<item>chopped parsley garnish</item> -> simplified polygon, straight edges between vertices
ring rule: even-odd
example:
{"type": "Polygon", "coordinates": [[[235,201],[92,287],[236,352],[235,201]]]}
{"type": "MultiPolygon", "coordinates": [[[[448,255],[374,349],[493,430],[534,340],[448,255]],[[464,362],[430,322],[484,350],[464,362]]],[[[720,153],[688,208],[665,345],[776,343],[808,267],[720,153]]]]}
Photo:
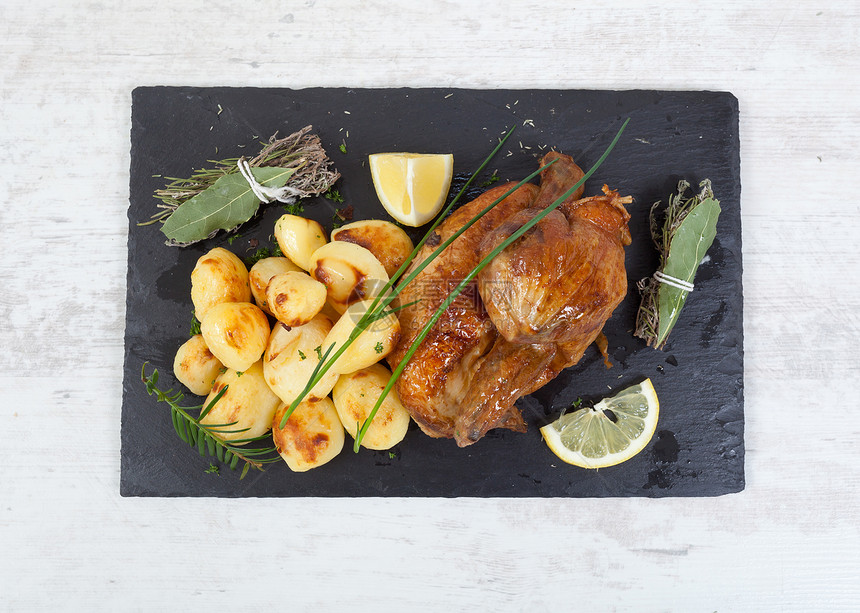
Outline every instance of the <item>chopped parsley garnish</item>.
{"type": "Polygon", "coordinates": [[[303,201],[299,200],[294,203],[287,203],[283,204],[283,209],[289,214],[296,215],[300,215],[304,210],[304,206],[303,201]]]}
{"type": "Polygon", "coordinates": [[[343,203],[344,199],[338,190],[332,187],[328,191],[323,194],[324,197],[336,203],[343,203]]]}
{"type": "Polygon", "coordinates": [[[200,322],[197,318],[193,310],[192,313],[192,320],[190,326],[190,336],[194,336],[200,334],[201,334],[201,326],[200,322]]]}
{"type": "Polygon", "coordinates": [[[273,248],[260,247],[253,255],[245,259],[249,268],[259,261],[269,257],[282,257],[283,253],[278,245],[273,248]]]}
{"type": "Polygon", "coordinates": [[[496,171],[494,171],[490,178],[481,184],[481,187],[486,187],[491,185],[499,181],[500,178],[496,171]]]}

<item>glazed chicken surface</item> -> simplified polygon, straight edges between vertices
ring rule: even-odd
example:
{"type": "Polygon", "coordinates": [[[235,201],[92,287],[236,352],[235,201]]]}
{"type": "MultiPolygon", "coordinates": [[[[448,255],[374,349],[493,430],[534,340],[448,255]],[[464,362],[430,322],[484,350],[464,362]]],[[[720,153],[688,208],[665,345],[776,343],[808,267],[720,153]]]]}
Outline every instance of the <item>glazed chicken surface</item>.
{"type": "MultiPolygon", "coordinates": [[[[408,363],[395,386],[401,401],[424,432],[431,436],[453,438],[461,448],[475,442],[495,427],[525,432],[526,424],[514,402],[548,383],[564,369],[577,363],[626,294],[627,284],[623,248],[631,242],[625,205],[633,201],[604,186],[604,194],[582,199],[582,188],[497,256],[443,314],[408,363]]],[[[446,248],[398,297],[401,304],[421,300],[399,312],[402,336],[388,362],[398,365],[425,323],[451,291],[491,251],[574,185],[584,174],[569,156],[551,152],[540,163],[556,162],[542,172],[540,186],[526,183],[502,201],[446,248]]],[[[413,269],[476,214],[515,185],[511,183],[492,188],[451,214],[435,231],[411,264],[413,269]]]]}

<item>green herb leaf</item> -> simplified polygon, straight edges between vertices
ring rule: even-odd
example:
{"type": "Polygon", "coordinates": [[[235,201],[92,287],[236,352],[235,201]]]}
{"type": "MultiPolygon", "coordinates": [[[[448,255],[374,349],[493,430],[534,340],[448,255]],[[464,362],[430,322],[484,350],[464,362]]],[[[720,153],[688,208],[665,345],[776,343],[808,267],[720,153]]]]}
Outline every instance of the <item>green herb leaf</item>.
{"type": "MultiPolygon", "coordinates": [[[[680,180],[677,193],[669,198],[669,204],[663,213],[662,223],[658,223],[655,212],[661,203],[655,203],[651,210],[651,232],[661,256],[660,272],[664,275],[692,284],[699,266],[715,237],[718,218],[721,211],[718,200],[714,196],[709,179],[700,183],[701,192],[691,198],[684,195],[690,184],[680,180]]],[[[642,338],[651,346],[662,348],[675,324],[688,297],[688,292],[665,281],[661,282],[656,275],[643,279],[637,284],[643,297],[637,315],[635,336],[642,338]]]]}
{"type": "Polygon", "coordinates": [[[304,211],[304,206],[303,201],[299,200],[294,203],[282,203],[282,207],[286,213],[294,215],[301,215],[304,211]]]}
{"type": "MultiPolygon", "coordinates": [[[[272,441],[269,435],[263,435],[258,437],[228,441],[221,439],[219,434],[234,434],[243,432],[248,429],[229,428],[237,423],[235,421],[228,424],[205,424],[201,421],[211,410],[227,391],[227,385],[205,406],[182,407],[178,403],[183,399],[183,393],[170,390],[162,391],[157,386],[159,374],[155,368],[150,376],[145,375],[148,363],[143,363],[141,371],[141,380],[150,396],[155,395],[158,402],[165,402],[169,405],[173,427],[180,439],[191,447],[196,449],[201,456],[215,456],[220,461],[229,462],[230,468],[235,469],[239,461],[243,462],[243,477],[251,467],[261,471],[264,464],[277,462],[279,458],[276,447],[237,447],[250,442],[272,441]],[[197,417],[193,416],[191,411],[200,411],[197,417]]],[[[206,473],[218,472],[218,467],[211,464],[206,473]]]]}
{"type": "Polygon", "coordinates": [[[500,179],[499,174],[498,176],[497,171],[494,171],[492,175],[490,176],[488,180],[484,181],[481,185],[481,187],[488,187],[493,184],[499,181],[500,179]]]}
{"type": "Polygon", "coordinates": [[[323,194],[324,197],[336,203],[343,203],[344,199],[338,190],[334,188],[330,188],[328,191],[323,194]]]}
{"type": "MultiPolygon", "coordinates": [[[[712,244],[716,234],[716,225],[721,210],[717,200],[708,197],[689,212],[673,235],[668,256],[663,270],[664,274],[692,283],[698,268],[707,251],[712,244]]],[[[664,341],[674,327],[689,292],[662,283],[658,291],[659,315],[659,324],[657,340],[658,345],[664,341]]]]}
{"type": "MultiPolygon", "coordinates": [[[[187,244],[203,240],[219,230],[231,230],[250,219],[259,209],[260,201],[254,193],[246,180],[238,172],[220,177],[212,186],[180,205],[165,222],[161,229],[170,242],[178,244],[187,244]]],[[[283,187],[296,171],[295,168],[258,167],[250,170],[258,182],[267,187],[283,187]]]]}
{"type": "Polygon", "coordinates": [[[195,313],[192,310],[192,320],[190,326],[189,332],[190,336],[194,336],[200,334],[201,334],[201,323],[196,317],[195,313]]]}
{"type": "Polygon", "coordinates": [[[258,248],[256,252],[249,257],[245,258],[245,261],[249,269],[260,260],[272,257],[279,257],[283,255],[279,246],[276,246],[271,249],[264,247],[258,248]]]}

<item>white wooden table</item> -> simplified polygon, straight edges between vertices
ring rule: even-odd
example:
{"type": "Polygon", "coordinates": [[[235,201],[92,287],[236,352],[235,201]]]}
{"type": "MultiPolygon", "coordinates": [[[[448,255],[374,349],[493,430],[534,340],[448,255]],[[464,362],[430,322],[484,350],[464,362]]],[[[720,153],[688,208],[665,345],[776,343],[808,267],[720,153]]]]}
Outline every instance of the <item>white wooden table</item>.
{"type": "Polygon", "coordinates": [[[0,610],[195,610],[205,605],[284,610],[427,610],[848,611],[860,608],[858,340],[860,329],[857,240],[860,224],[857,188],[860,111],[860,2],[619,2],[561,3],[523,2],[258,2],[109,2],[0,0],[0,336],[4,350],[0,359],[0,610]],[[124,317],[131,89],[152,85],[403,86],[714,89],[732,91],[740,100],[746,351],[746,491],[713,499],[503,500],[459,499],[124,499],[119,496],[119,436],[124,317]]]}

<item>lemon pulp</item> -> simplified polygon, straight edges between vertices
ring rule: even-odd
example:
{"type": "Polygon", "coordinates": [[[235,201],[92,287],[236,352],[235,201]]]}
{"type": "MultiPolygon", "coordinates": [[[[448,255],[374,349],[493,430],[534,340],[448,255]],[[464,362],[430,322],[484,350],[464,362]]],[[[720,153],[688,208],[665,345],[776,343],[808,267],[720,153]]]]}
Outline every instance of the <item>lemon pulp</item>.
{"type": "Polygon", "coordinates": [[[453,166],[453,155],[446,154],[383,153],[369,155],[369,162],[373,183],[380,201],[388,213],[396,220],[406,225],[416,227],[427,223],[441,210],[450,188],[453,166]]]}

